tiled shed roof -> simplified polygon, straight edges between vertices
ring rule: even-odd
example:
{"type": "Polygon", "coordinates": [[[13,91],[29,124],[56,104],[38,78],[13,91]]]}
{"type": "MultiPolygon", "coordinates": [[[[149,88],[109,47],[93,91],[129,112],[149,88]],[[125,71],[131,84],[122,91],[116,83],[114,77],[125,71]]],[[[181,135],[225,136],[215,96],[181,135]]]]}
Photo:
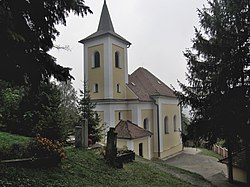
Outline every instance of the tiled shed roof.
{"type": "MultiPolygon", "coordinates": [[[[246,163],[247,165],[246,156],[246,149],[243,149],[235,153],[233,153],[232,158],[232,162],[233,166],[244,170],[247,170],[246,163]]],[[[219,161],[222,163],[227,164],[228,164],[228,157],[225,158],[219,161]]]]}
{"type": "Polygon", "coordinates": [[[149,131],[142,128],[135,124],[130,121],[126,121],[122,120],[116,125],[115,130],[116,134],[117,132],[117,138],[124,139],[135,139],[145,137],[152,135],[153,134],[149,131]]]}
{"type": "Polygon", "coordinates": [[[141,67],[140,67],[130,75],[129,76],[129,81],[128,85],[131,90],[138,96],[139,100],[146,101],[150,101],[153,100],[149,97],[152,96],[159,96],[176,97],[174,94],[173,90],[169,88],[166,84],[152,74],[152,73],[145,69],[141,67]]]}

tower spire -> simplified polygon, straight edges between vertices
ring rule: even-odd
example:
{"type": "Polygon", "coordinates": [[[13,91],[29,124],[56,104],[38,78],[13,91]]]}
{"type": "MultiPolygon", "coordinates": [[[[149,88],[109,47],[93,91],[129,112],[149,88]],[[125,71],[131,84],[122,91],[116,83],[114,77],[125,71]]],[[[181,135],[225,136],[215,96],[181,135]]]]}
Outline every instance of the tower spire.
{"type": "Polygon", "coordinates": [[[97,32],[100,31],[109,31],[114,32],[114,28],[112,23],[110,15],[107,7],[106,0],[104,0],[104,2],[101,15],[98,27],[97,32]]]}
{"type": "Polygon", "coordinates": [[[121,36],[117,34],[114,30],[114,28],[111,19],[106,2],[106,0],[104,0],[104,4],[103,5],[101,14],[98,27],[96,32],[81,40],[79,42],[84,44],[85,42],[101,36],[108,35],[112,36],[121,41],[126,43],[128,46],[128,48],[131,44],[131,43],[121,36]]]}

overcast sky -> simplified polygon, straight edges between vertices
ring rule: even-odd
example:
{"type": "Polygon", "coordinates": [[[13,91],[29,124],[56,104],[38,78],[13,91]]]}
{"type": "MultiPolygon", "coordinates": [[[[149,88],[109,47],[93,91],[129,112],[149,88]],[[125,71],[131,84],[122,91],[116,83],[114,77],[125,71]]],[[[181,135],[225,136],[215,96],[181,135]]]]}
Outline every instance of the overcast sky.
{"type": "MultiPolygon", "coordinates": [[[[128,70],[130,74],[139,67],[143,67],[147,69],[169,86],[172,85],[179,91],[177,79],[182,82],[186,82],[185,78],[186,66],[187,63],[182,51],[192,46],[191,40],[194,36],[194,26],[199,27],[197,8],[201,9],[207,0],[158,0],[154,1],[144,0],[107,0],[107,4],[113,25],[116,33],[120,35],[132,43],[128,51],[128,70]]],[[[97,31],[97,29],[103,4],[103,0],[85,0],[86,5],[90,7],[94,14],[89,14],[83,18],[78,16],[70,15],[67,19],[67,26],[57,26],[61,34],[56,41],[57,45],[65,46],[68,45],[71,51],[59,50],[52,50],[51,54],[57,58],[57,63],[72,68],[71,74],[75,77],[73,84],[76,90],[82,89],[83,75],[83,46],[78,41],[97,31]]]]}

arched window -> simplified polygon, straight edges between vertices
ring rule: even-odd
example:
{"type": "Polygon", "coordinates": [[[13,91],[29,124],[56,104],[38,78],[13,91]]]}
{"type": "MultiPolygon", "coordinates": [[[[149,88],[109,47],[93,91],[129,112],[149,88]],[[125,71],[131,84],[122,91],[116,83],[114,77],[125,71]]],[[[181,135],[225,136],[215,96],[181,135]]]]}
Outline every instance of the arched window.
{"type": "Polygon", "coordinates": [[[139,143],[139,156],[143,157],[143,143],[139,143]]]}
{"type": "Polygon", "coordinates": [[[169,133],[169,129],[168,118],[169,117],[165,116],[164,121],[164,130],[165,134],[168,134],[169,133]]]}
{"type": "Polygon", "coordinates": [[[100,54],[97,50],[94,54],[94,62],[93,67],[95,68],[100,67],[100,54]]]}
{"type": "Polygon", "coordinates": [[[121,112],[118,112],[118,120],[121,120],[122,116],[121,117],[121,112]]]}
{"type": "Polygon", "coordinates": [[[120,84],[118,84],[116,85],[117,93],[120,93],[121,92],[120,88],[120,84]]]}
{"type": "Polygon", "coordinates": [[[116,68],[120,68],[120,55],[118,51],[116,51],[115,54],[115,66],[116,68]]]}
{"type": "Polygon", "coordinates": [[[94,118],[97,119],[99,118],[97,117],[99,117],[97,112],[94,113],[94,118]]]}
{"type": "Polygon", "coordinates": [[[145,118],[143,122],[143,128],[147,130],[149,130],[149,122],[148,118],[145,118]]]}
{"type": "Polygon", "coordinates": [[[174,127],[174,131],[177,131],[177,122],[176,115],[174,115],[173,119],[174,127]]]}
{"type": "Polygon", "coordinates": [[[97,82],[95,85],[94,83],[94,93],[98,93],[98,89],[99,89],[97,82]]]}

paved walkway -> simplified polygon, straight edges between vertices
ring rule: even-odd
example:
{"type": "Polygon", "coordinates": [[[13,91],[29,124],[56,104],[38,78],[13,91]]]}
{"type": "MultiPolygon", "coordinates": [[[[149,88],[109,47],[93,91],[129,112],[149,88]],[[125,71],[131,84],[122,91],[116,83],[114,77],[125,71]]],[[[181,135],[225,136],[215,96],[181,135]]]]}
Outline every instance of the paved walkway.
{"type": "Polygon", "coordinates": [[[220,187],[239,187],[239,185],[237,185],[231,184],[227,182],[227,170],[226,165],[218,162],[218,159],[211,157],[199,154],[200,150],[195,148],[184,148],[183,152],[170,158],[168,158],[165,162],[170,165],[196,173],[200,174],[201,175],[206,179],[212,182],[213,185],[220,187]]]}
{"type": "MultiPolygon", "coordinates": [[[[186,181],[186,183],[197,187],[215,187],[212,183],[200,175],[191,173],[191,172],[182,169],[176,168],[178,167],[173,167],[168,164],[164,161],[162,160],[158,160],[150,161],[142,158],[138,156],[136,156],[136,161],[146,164],[158,169],[183,181],[186,181]]],[[[175,187],[174,185],[173,187],[175,187]]]]}

